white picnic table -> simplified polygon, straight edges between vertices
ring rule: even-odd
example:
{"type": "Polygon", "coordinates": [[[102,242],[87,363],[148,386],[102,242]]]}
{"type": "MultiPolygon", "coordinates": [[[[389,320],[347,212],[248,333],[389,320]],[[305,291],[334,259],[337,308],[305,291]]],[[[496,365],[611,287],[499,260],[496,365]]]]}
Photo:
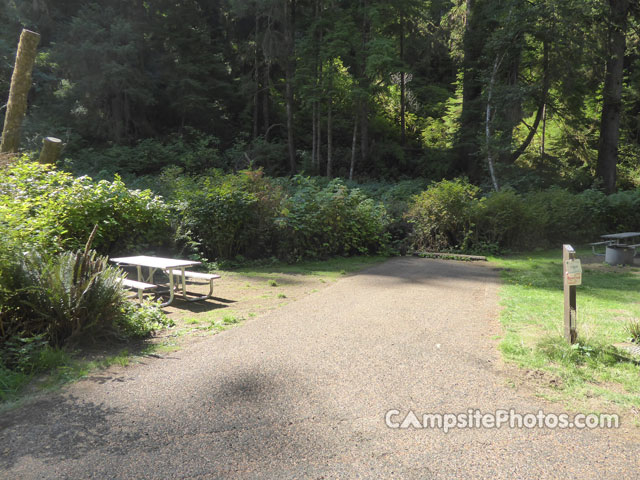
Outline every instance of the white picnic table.
{"type": "Polygon", "coordinates": [[[161,306],[168,306],[173,302],[175,285],[174,276],[178,276],[182,279],[181,283],[182,295],[183,299],[187,301],[195,301],[204,300],[211,297],[212,291],[212,282],[209,294],[204,296],[199,296],[195,298],[188,298],[186,290],[186,280],[187,276],[193,276],[197,278],[205,278],[209,279],[220,278],[216,275],[200,274],[193,272],[186,272],[186,268],[201,264],[201,262],[192,260],[185,260],[141,255],[136,256],[113,258],[110,261],[119,265],[135,266],[137,269],[138,282],[145,282],[150,285],[157,286],[154,281],[154,275],[159,269],[169,276],[169,297],[168,301],[161,304],[161,306]],[[143,268],[147,269],[146,276],[144,275],[143,268]]]}

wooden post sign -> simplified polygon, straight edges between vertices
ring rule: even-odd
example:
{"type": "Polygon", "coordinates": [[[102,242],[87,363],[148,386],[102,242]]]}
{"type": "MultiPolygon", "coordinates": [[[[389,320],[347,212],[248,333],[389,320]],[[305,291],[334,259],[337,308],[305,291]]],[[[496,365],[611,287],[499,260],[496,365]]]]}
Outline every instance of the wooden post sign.
{"type": "Polygon", "coordinates": [[[564,336],[568,343],[573,344],[577,341],[577,319],[576,296],[576,286],[581,285],[582,279],[582,270],[580,260],[575,258],[575,251],[571,245],[564,244],[563,249],[564,309],[564,336]]]}

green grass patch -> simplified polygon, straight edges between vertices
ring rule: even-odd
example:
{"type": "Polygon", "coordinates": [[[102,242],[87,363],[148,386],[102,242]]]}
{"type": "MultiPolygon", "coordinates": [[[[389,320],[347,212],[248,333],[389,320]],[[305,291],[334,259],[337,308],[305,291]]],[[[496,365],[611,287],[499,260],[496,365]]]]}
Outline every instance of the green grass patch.
{"type": "Polygon", "coordinates": [[[637,360],[612,345],[629,340],[629,323],[640,316],[640,276],[635,268],[611,268],[599,263],[585,263],[592,255],[585,250],[578,250],[578,257],[583,256],[583,284],[577,288],[578,330],[578,342],[571,346],[563,338],[563,286],[561,249],[551,251],[539,252],[514,257],[492,260],[502,268],[503,285],[501,292],[503,334],[500,348],[505,359],[516,363],[523,368],[547,372],[554,381],[548,385],[551,391],[546,396],[576,405],[575,400],[583,401],[585,405],[595,399],[605,404],[609,402],[627,407],[640,405],[640,366],[637,360]]]}
{"type": "Polygon", "coordinates": [[[215,316],[209,319],[208,322],[207,330],[212,330],[217,332],[225,330],[233,326],[242,322],[244,318],[237,316],[233,314],[223,314],[221,318],[215,316]]]}

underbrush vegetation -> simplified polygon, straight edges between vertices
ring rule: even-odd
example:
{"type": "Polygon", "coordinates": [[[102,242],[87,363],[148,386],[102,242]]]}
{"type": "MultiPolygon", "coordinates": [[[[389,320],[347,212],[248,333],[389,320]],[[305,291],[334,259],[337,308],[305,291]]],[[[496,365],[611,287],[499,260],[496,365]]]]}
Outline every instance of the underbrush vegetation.
{"type": "Polygon", "coordinates": [[[608,196],[597,190],[586,190],[580,193],[573,193],[558,187],[532,192],[520,193],[507,189],[482,196],[479,189],[462,179],[440,181],[423,192],[415,196],[409,206],[406,218],[414,227],[411,235],[412,245],[419,250],[437,250],[498,252],[508,250],[524,250],[571,242],[583,243],[591,239],[597,239],[602,233],[635,229],[640,223],[640,190],[619,192],[608,196]]]}
{"type": "Polygon", "coordinates": [[[138,251],[163,245],[171,237],[167,206],[162,199],[149,191],[129,190],[118,177],[111,181],[94,182],[90,177],[76,177],[53,167],[30,161],[27,157],[4,168],[0,177],[0,232],[6,245],[11,244],[19,245],[21,250],[32,248],[49,253],[65,250],[74,250],[83,246],[95,225],[100,225],[93,245],[96,250],[104,254],[120,251],[138,251]]]}
{"type": "Polygon", "coordinates": [[[167,194],[175,213],[177,238],[209,259],[264,258],[274,256],[291,262],[307,258],[325,258],[334,255],[373,254],[386,250],[389,237],[387,230],[389,219],[384,205],[368,197],[360,189],[348,187],[342,180],[336,179],[327,183],[299,175],[290,179],[269,179],[260,170],[244,171],[234,175],[215,171],[206,176],[193,177],[182,175],[180,171],[168,170],[161,178],[161,187],[167,194]]]}
{"type": "Polygon", "coordinates": [[[2,168],[0,179],[0,234],[4,238],[0,245],[0,397],[4,398],[20,389],[32,376],[68,362],[67,348],[81,340],[127,339],[147,336],[156,329],[169,325],[169,321],[156,304],[137,306],[128,301],[122,282],[123,272],[109,264],[105,253],[118,249],[145,248],[145,239],[157,247],[170,238],[168,208],[161,199],[149,191],[129,191],[121,180],[94,182],[88,177],[75,178],[71,175],[24,159],[2,168]],[[94,244],[100,252],[91,248],[94,244]]]}

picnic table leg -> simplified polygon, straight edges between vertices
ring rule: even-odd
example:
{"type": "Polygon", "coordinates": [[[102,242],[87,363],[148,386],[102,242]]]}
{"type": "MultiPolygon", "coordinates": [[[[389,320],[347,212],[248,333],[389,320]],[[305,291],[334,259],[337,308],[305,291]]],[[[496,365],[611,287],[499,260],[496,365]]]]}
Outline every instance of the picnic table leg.
{"type": "MultiPolygon", "coordinates": [[[[137,277],[139,282],[142,282],[143,280],[141,266],[137,266],[137,277]]],[[[139,303],[142,303],[143,299],[143,291],[142,289],[138,289],[138,297],[139,303]]]]}
{"type": "Polygon", "coordinates": [[[183,297],[186,301],[187,298],[186,291],[186,284],[185,267],[183,267],[181,268],[182,286],[182,293],[183,297]]]}
{"type": "Polygon", "coordinates": [[[165,307],[171,304],[174,298],[174,278],[171,269],[168,270],[169,280],[170,285],[169,288],[169,297],[168,301],[161,304],[161,307],[165,307]]]}

